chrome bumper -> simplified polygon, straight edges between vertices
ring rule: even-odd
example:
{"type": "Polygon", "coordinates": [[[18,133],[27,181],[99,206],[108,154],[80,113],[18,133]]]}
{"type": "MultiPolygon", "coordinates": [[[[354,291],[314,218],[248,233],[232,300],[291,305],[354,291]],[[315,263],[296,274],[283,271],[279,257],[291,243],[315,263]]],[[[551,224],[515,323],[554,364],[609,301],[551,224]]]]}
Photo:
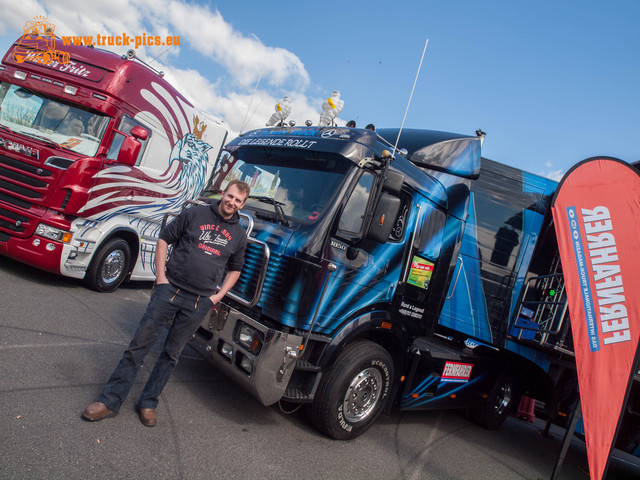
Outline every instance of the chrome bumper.
{"type": "Polygon", "coordinates": [[[299,354],[303,337],[285,333],[269,328],[229,306],[219,303],[204,320],[193,338],[196,349],[228,376],[267,406],[277,402],[284,394],[299,354]],[[255,329],[261,339],[261,348],[252,350],[239,342],[239,332],[243,324],[255,329]]]}

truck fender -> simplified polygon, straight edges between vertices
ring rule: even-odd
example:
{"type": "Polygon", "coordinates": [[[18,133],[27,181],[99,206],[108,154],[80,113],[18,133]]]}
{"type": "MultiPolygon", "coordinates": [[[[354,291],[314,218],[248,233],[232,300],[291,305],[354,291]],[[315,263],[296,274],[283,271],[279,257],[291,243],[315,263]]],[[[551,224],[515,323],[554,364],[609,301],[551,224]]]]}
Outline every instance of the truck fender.
{"type": "Polygon", "coordinates": [[[96,246],[85,274],[84,280],[91,289],[103,292],[109,292],[117,289],[121,283],[129,278],[137,260],[139,241],[136,232],[123,227],[118,227],[106,234],[96,246]]]}
{"type": "Polygon", "coordinates": [[[139,252],[140,240],[138,233],[134,230],[125,227],[119,226],[105,234],[103,239],[98,247],[105,242],[110,240],[115,237],[121,238],[127,242],[131,249],[131,261],[129,267],[129,273],[130,273],[137,260],[139,252]]]}
{"type": "Polygon", "coordinates": [[[405,360],[405,353],[408,347],[408,335],[404,326],[401,322],[392,320],[388,312],[383,310],[375,310],[352,318],[344,323],[342,327],[325,348],[318,362],[323,371],[328,371],[344,348],[358,339],[367,339],[375,342],[385,348],[393,359],[395,372],[403,372],[405,360]]]}

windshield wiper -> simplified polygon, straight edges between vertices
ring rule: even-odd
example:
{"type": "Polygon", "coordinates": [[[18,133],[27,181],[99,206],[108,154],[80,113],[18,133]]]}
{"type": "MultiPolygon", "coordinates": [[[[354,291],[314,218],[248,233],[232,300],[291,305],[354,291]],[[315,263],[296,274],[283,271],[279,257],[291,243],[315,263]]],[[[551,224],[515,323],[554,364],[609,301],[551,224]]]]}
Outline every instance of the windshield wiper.
{"type": "Polygon", "coordinates": [[[289,227],[289,224],[285,216],[282,206],[287,204],[275,200],[274,198],[266,196],[258,196],[250,195],[249,198],[257,200],[266,203],[268,203],[274,206],[274,210],[276,214],[278,219],[285,227],[289,227]]]}
{"type": "Polygon", "coordinates": [[[62,148],[61,145],[54,141],[42,135],[24,131],[20,131],[21,134],[34,138],[57,148],[62,148]]]}

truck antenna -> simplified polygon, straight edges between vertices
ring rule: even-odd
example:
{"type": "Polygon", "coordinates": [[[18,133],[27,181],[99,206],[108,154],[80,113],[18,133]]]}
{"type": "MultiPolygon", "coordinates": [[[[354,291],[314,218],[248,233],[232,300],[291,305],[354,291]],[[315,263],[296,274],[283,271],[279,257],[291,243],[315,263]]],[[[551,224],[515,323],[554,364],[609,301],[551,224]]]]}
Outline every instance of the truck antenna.
{"type": "MultiPolygon", "coordinates": [[[[262,73],[261,71],[258,78],[258,79],[254,88],[254,92],[253,93],[249,104],[247,108],[239,134],[240,136],[244,131],[244,127],[245,129],[246,125],[250,119],[253,115],[253,113],[249,119],[249,120],[247,120],[247,116],[249,113],[253,100],[254,99],[261,79],[262,73]]],[[[256,109],[258,108],[257,106],[256,109]]],[[[255,114],[255,109],[254,112],[255,114]]]]}
{"type": "Polygon", "coordinates": [[[428,43],[429,39],[427,37],[424,47],[418,69],[411,92],[410,96],[405,112],[403,119],[392,153],[391,158],[394,158],[400,138],[405,121],[415,88],[417,81],[422,65],[428,43]]]}

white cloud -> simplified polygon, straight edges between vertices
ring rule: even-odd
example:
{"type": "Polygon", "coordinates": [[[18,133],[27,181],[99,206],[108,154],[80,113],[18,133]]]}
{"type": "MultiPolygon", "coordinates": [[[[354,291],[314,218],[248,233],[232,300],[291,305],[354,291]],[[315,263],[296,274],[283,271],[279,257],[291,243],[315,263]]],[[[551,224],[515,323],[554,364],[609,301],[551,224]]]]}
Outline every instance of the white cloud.
{"type": "Polygon", "coordinates": [[[299,125],[303,125],[307,118],[317,124],[322,99],[316,98],[309,99],[304,93],[291,91],[277,97],[265,90],[258,88],[254,94],[253,90],[244,92],[236,91],[222,95],[219,90],[219,84],[211,82],[199,72],[193,69],[183,70],[167,66],[161,67],[165,73],[165,78],[190,101],[200,108],[222,118],[226,122],[230,139],[242,131],[264,127],[274,110],[275,106],[285,94],[291,97],[293,102],[293,111],[287,120],[293,120],[299,125]]]}
{"type": "Polygon", "coordinates": [[[16,1],[12,0],[0,0],[0,12],[3,12],[0,16],[0,35],[15,34],[16,38],[22,33],[22,28],[25,21],[32,19],[34,15],[41,15],[45,12],[39,1],[33,0],[16,1]]]}
{"type": "Polygon", "coordinates": [[[542,176],[558,182],[561,180],[565,173],[565,171],[561,169],[550,169],[551,165],[547,163],[547,164],[544,166],[548,168],[538,173],[542,176]]]}
{"type": "MultiPolygon", "coordinates": [[[[0,33],[19,35],[25,22],[36,16],[46,16],[49,21],[55,24],[57,35],[118,35],[122,34],[139,35],[143,32],[155,35],[180,35],[181,47],[142,47],[136,50],[138,57],[150,62],[160,54],[160,59],[153,62],[154,67],[165,72],[165,78],[199,108],[222,118],[230,132],[230,139],[242,130],[264,127],[276,104],[287,94],[293,101],[293,110],[289,119],[302,126],[307,119],[317,124],[323,98],[309,98],[305,92],[311,81],[302,61],[293,53],[282,48],[265,45],[257,37],[241,33],[225,20],[218,10],[177,0],[111,0],[99,4],[81,0],[59,0],[55,3],[32,0],[17,2],[13,0],[0,0],[0,4],[3,14],[0,18],[0,33]],[[218,79],[210,79],[205,76],[206,65],[200,70],[178,68],[171,63],[183,48],[210,59],[224,70],[224,84],[218,79]]],[[[131,47],[105,47],[118,53],[123,53],[131,47]]]]}
{"type": "Polygon", "coordinates": [[[309,77],[301,60],[291,52],[281,48],[267,46],[254,36],[248,37],[236,31],[224,19],[218,10],[212,11],[205,7],[189,5],[173,0],[167,2],[165,20],[184,36],[193,49],[225,66],[239,84],[244,87],[251,87],[259,77],[273,86],[280,86],[286,83],[290,83],[299,88],[305,88],[309,82],[309,77]]]}
{"type": "MultiPolygon", "coordinates": [[[[220,12],[206,7],[175,0],[137,0],[111,0],[107,2],[95,3],[78,0],[58,0],[54,6],[32,0],[23,4],[0,0],[4,15],[0,20],[0,31],[13,31],[20,33],[23,23],[37,15],[44,15],[55,25],[57,35],[118,35],[125,33],[132,36],[144,33],[156,35],[180,35],[182,46],[187,46],[224,67],[234,82],[241,88],[249,88],[261,76],[263,81],[276,88],[286,85],[290,88],[303,89],[309,85],[309,76],[301,60],[294,54],[284,49],[265,45],[255,36],[241,34],[225,21],[220,12]]],[[[165,49],[155,48],[153,56],[143,48],[138,53],[152,58],[165,49]]],[[[170,54],[175,54],[175,49],[171,49],[170,54]]]]}

